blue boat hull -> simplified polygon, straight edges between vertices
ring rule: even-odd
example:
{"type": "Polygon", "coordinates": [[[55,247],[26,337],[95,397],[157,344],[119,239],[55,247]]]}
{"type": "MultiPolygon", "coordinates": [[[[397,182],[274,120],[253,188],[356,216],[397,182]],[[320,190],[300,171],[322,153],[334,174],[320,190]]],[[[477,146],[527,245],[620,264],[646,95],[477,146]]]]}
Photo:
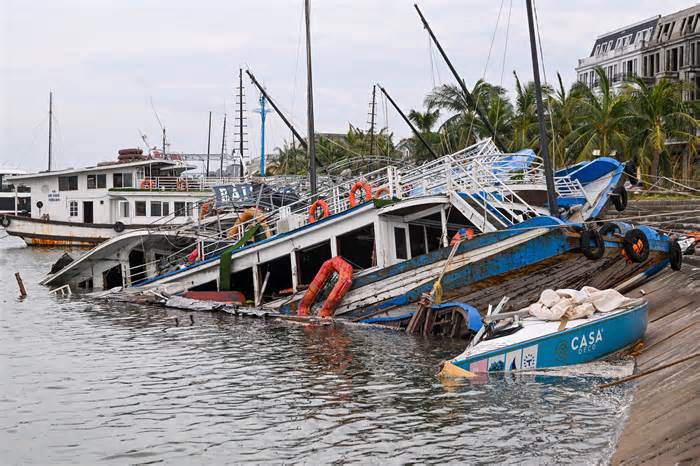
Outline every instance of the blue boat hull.
{"type": "Polygon", "coordinates": [[[496,350],[461,359],[456,357],[451,362],[461,368],[474,373],[511,371],[525,369],[529,370],[565,366],[589,362],[602,358],[632,345],[643,337],[647,327],[648,309],[646,302],[631,309],[592,321],[574,328],[554,333],[496,350]]]}

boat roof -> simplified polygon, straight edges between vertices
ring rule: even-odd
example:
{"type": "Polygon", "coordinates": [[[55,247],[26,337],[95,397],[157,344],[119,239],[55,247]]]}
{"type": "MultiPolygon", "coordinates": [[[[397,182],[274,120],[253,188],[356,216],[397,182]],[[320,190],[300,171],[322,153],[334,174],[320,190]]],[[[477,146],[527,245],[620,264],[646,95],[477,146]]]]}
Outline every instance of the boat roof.
{"type": "Polygon", "coordinates": [[[17,169],[10,168],[0,167],[0,175],[23,175],[27,173],[26,171],[17,169]]]}
{"type": "Polygon", "coordinates": [[[114,163],[77,168],[71,168],[62,170],[50,171],[42,171],[34,173],[20,174],[13,174],[10,179],[15,180],[22,180],[45,177],[50,177],[76,173],[113,170],[115,168],[127,168],[150,165],[181,166],[189,169],[190,167],[185,164],[181,161],[168,160],[162,159],[149,159],[130,162],[122,162],[115,160],[114,163]]]}

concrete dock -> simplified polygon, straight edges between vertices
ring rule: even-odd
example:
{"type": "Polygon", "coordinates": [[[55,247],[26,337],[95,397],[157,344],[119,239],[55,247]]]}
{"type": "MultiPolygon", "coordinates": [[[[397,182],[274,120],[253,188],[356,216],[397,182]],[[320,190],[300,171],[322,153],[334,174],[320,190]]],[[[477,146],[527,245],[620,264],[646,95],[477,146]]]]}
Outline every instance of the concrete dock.
{"type": "MultiPolygon", "coordinates": [[[[629,382],[638,384],[631,409],[612,461],[613,464],[698,464],[700,460],[700,356],[629,382]]],[[[643,347],[636,359],[636,373],[641,373],[700,351],[700,257],[687,258],[681,271],[675,272],[668,268],[652,280],[626,294],[632,297],[641,297],[643,290],[649,302],[649,321],[643,347]]]]}

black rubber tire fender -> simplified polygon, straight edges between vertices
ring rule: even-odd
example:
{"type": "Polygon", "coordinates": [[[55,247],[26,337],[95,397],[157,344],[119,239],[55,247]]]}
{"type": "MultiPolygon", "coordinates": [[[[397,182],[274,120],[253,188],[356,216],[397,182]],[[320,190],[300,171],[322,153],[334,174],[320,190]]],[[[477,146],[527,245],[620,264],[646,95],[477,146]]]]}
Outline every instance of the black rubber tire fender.
{"type": "Polygon", "coordinates": [[[601,235],[597,230],[591,229],[586,229],[581,232],[580,243],[580,247],[584,256],[591,260],[597,260],[603,257],[605,251],[605,247],[603,239],[601,235]],[[590,244],[593,243],[593,246],[590,244]]]}
{"type": "Polygon", "coordinates": [[[633,262],[640,263],[644,262],[649,256],[649,242],[645,233],[639,229],[635,228],[628,231],[623,238],[623,248],[628,258],[633,262]],[[634,247],[640,240],[642,244],[642,251],[635,251],[634,247]]]}
{"type": "Polygon", "coordinates": [[[622,232],[621,228],[617,223],[613,222],[605,222],[598,231],[603,236],[607,236],[616,233],[622,234],[622,232]]]}
{"type": "Polygon", "coordinates": [[[680,271],[682,266],[683,258],[683,253],[680,246],[676,240],[672,240],[670,243],[669,257],[670,265],[671,269],[675,271],[680,271]]]}
{"type": "Polygon", "coordinates": [[[620,186],[616,187],[613,191],[611,196],[611,200],[616,210],[620,212],[624,211],[626,209],[628,202],[628,194],[624,186],[620,186]]]}
{"type": "Polygon", "coordinates": [[[123,232],[125,230],[125,226],[122,222],[118,221],[116,221],[113,227],[116,232],[119,233],[123,232]]]}
{"type": "Polygon", "coordinates": [[[7,227],[10,225],[11,221],[11,219],[7,216],[2,216],[2,218],[0,220],[0,225],[4,226],[2,227],[7,227]]]}

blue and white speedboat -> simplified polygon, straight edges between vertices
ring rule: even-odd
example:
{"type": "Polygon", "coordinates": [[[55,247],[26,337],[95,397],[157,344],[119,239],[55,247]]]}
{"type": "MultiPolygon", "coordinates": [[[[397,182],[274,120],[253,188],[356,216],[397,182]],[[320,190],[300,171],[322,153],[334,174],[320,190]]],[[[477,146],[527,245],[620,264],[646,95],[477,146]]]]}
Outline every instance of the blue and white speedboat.
{"type": "Polygon", "coordinates": [[[506,329],[502,337],[497,333],[468,348],[460,355],[446,362],[442,372],[451,375],[460,375],[451,365],[469,373],[460,374],[466,376],[480,373],[543,369],[584,363],[597,360],[630,347],[642,338],[646,330],[648,314],[648,303],[638,298],[611,312],[595,314],[589,318],[567,321],[563,330],[559,321],[546,321],[531,317],[527,317],[513,326],[506,329]]]}

